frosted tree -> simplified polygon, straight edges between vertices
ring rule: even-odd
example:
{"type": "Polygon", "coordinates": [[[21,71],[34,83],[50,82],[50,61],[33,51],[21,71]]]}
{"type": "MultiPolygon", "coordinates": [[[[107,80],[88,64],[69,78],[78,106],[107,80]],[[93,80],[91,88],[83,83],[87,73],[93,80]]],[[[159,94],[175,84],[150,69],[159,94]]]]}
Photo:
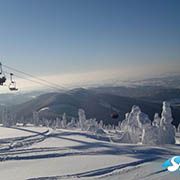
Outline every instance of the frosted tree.
{"type": "Polygon", "coordinates": [[[155,113],[153,122],[152,123],[153,126],[159,127],[161,122],[161,118],[160,118],[158,113],[155,113]]]}
{"type": "Polygon", "coordinates": [[[142,144],[150,144],[148,145],[162,144],[160,132],[159,127],[155,126],[148,126],[144,128],[142,134],[142,144]]]}
{"type": "Polygon", "coordinates": [[[141,142],[142,128],[145,123],[146,125],[146,119],[149,123],[149,120],[147,116],[143,113],[141,113],[141,111],[139,107],[134,105],[132,108],[130,113],[125,115],[127,119],[125,119],[126,125],[126,131],[127,137],[125,139],[129,138],[128,143],[136,143],[141,142]],[[142,118],[145,117],[145,119],[142,118]]]}
{"type": "Polygon", "coordinates": [[[150,144],[152,144],[156,143],[156,141],[157,137],[153,137],[154,130],[155,131],[159,131],[156,129],[152,129],[151,121],[148,116],[144,113],[140,111],[142,110],[137,106],[134,105],[132,108],[130,113],[126,113],[125,118],[126,119],[122,121],[121,126],[121,130],[125,131],[121,138],[121,142],[130,143],[142,143],[147,144],[145,143],[150,142],[150,144]],[[148,141],[151,140],[152,140],[152,142],[148,141]]]}
{"type": "Polygon", "coordinates": [[[163,144],[174,144],[175,142],[175,129],[173,125],[171,124],[173,120],[172,115],[170,104],[167,102],[163,102],[163,104],[161,116],[160,128],[161,132],[160,131],[161,136],[161,140],[163,144]]]}
{"type": "Polygon", "coordinates": [[[180,133],[180,122],[177,129],[177,132],[180,133]]]}
{"type": "Polygon", "coordinates": [[[138,127],[138,126],[137,116],[141,111],[139,107],[139,106],[134,105],[131,110],[131,112],[127,115],[128,117],[127,118],[128,126],[134,127],[138,127]]]}
{"type": "Polygon", "coordinates": [[[47,119],[43,118],[44,125],[47,127],[50,127],[50,121],[47,119]]]}
{"type": "Polygon", "coordinates": [[[86,127],[88,131],[92,132],[96,132],[99,127],[99,125],[95,118],[91,118],[93,119],[86,120],[86,124],[85,127],[86,127]]]}
{"type": "Polygon", "coordinates": [[[103,128],[103,123],[102,119],[99,123],[98,127],[101,128],[103,128]]]}
{"type": "Polygon", "coordinates": [[[2,111],[2,115],[1,119],[2,117],[2,122],[3,126],[8,127],[15,125],[16,125],[17,120],[16,122],[15,118],[16,120],[15,115],[15,114],[11,112],[6,108],[8,107],[4,107],[2,111]]]}
{"type": "Polygon", "coordinates": [[[171,124],[173,120],[172,116],[171,107],[170,109],[170,104],[167,102],[163,102],[163,104],[161,116],[161,126],[163,126],[165,124],[171,124]]]}
{"type": "Polygon", "coordinates": [[[39,124],[39,113],[35,111],[33,113],[33,121],[35,126],[38,126],[39,124]]]}
{"type": "Polygon", "coordinates": [[[100,126],[102,127],[103,126],[103,122],[101,121],[98,125],[98,123],[95,118],[87,119],[86,118],[85,111],[83,109],[79,109],[78,113],[79,117],[79,125],[81,130],[85,131],[96,132],[96,131],[99,127],[100,126]]]}
{"type": "Polygon", "coordinates": [[[67,127],[69,128],[73,128],[77,127],[76,122],[74,117],[72,117],[70,122],[68,123],[67,127]]]}
{"type": "Polygon", "coordinates": [[[173,120],[171,111],[170,104],[166,102],[163,102],[163,106],[161,115],[161,119],[160,120],[159,115],[155,114],[155,119],[154,117],[153,125],[151,126],[149,126],[143,129],[142,142],[144,144],[174,144],[175,142],[175,129],[173,125],[171,124],[173,120]]]}
{"type": "Polygon", "coordinates": [[[61,128],[61,119],[57,117],[55,121],[55,128],[61,128]]]}
{"type": "Polygon", "coordinates": [[[107,126],[107,130],[111,130],[112,128],[111,124],[108,124],[107,126]]]}
{"type": "Polygon", "coordinates": [[[57,126],[56,127],[57,123],[56,125],[56,119],[52,120],[51,121],[51,128],[54,130],[56,130],[57,126]]]}
{"type": "Polygon", "coordinates": [[[62,117],[62,119],[61,124],[62,128],[66,128],[67,124],[67,122],[66,113],[64,113],[62,117]]]}
{"type": "Polygon", "coordinates": [[[121,130],[126,131],[128,127],[128,119],[129,113],[127,113],[125,114],[125,118],[121,123],[121,130]]]}
{"type": "Polygon", "coordinates": [[[112,128],[112,130],[115,130],[115,125],[113,123],[112,128]]]}
{"type": "Polygon", "coordinates": [[[85,111],[83,109],[79,109],[78,111],[79,119],[79,123],[81,130],[86,130],[86,126],[85,128],[86,124],[86,118],[85,111]]]}
{"type": "Polygon", "coordinates": [[[142,144],[148,144],[150,145],[161,144],[161,141],[160,128],[159,129],[161,119],[160,118],[158,113],[155,113],[153,123],[152,121],[152,126],[151,123],[147,124],[148,125],[144,127],[142,133],[142,144]]]}
{"type": "Polygon", "coordinates": [[[118,122],[117,130],[121,130],[121,121],[118,122]]]}
{"type": "Polygon", "coordinates": [[[151,121],[148,116],[148,115],[140,111],[137,113],[137,115],[138,127],[142,129],[147,127],[151,126],[151,121]]]}

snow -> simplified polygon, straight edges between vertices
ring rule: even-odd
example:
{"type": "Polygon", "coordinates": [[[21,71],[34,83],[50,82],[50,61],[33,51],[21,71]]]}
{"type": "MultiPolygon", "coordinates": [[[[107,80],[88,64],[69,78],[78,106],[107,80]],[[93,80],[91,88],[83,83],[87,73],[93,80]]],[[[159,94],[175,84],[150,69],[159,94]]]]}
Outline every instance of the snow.
{"type": "MultiPolygon", "coordinates": [[[[178,179],[177,173],[170,175],[166,172],[162,171],[161,164],[167,159],[171,157],[171,156],[180,152],[179,145],[171,145],[155,146],[117,143],[113,142],[113,139],[106,138],[105,140],[99,135],[92,134],[81,130],[77,130],[60,129],[54,130],[42,127],[22,127],[17,129],[0,127],[1,139],[6,144],[7,148],[8,144],[12,144],[12,142],[6,141],[7,137],[11,138],[14,143],[20,143],[22,146],[14,146],[10,149],[0,148],[0,179],[12,180],[16,179],[20,180],[44,177],[44,179],[63,179],[61,178],[70,179],[74,179],[78,178],[83,179],[101,179],[105,180],[114,179],[135,179],[154,179],[158,180],[163,179],[178,179]],[[23,139],[19,139],[19,137],[24,137],[23,139]]],[[[116,133],[111,133],[111,137],[116,136],[116,133]]],[[[179,134],[177,134],[177,139],[179,139],[179,134]]],[[[107,132],[106,133],[105,135],[109,136],[107,132]]]]}
{"type": "Polygon", "coordinates": [[[45,108],[41,108],[38,112],[45,111],[45,110],[49,110],[49,107],[43,107],[45,108]]]}
{"type": "MultiPolygon", "coordinates": [[[[35,125],[22,126],[22,124],[18,124],[9,128],[0,126],[0,179],[12,180],[36,179],[40,180],[49,179],[102,179],[106,180],[113,179],[125,179],[134,180],[145,179],[150,180],[154,179],[158,180],[165,179],[176,179],[180,178],[180,174],[175,173],[171,175],[161,168],[161,163],[175,155],[179,155],[180,151],[179,142],[180,144],[180,134],[175,132],[175,127],[171,124],[173,120],[171,110],[169,103],[163,102],[161,117],[156,112],[153,123],[146,114],[141,111],[140,107],[134,105],[129,113],[126,113],[125,120],[116,127],[110,125],[105,126],[101,120],[98,124],[95,118],[90,119],[86,119],[86,115],[84,109],[79,109],[78,114],[80,119],[76,120],[74,118],[68,123],[65,112],[62,119],[55,119],[52,124],[49,119],[45,119],[47,127],[40,126],[40,120],[38,112],[33,112],[33,120],[35,125]]],[[[11,123],[5,123],[6,126],[10,126],[11,123]]]]}
{"type": "Polygon", "coordinates": [[[35,160],[23,161],[19,161],[5,162],[0,164],[1,173],[0,176],[2,178],[10,180],[18,179],[18,180],[36,177],[60,175],[62,176],[68,174],[80,173],[82,172],[105,167],[115,165],[119,163],[119,161],[124,161],[128,162],[133,160],[133,158],[126,158],[118,157],[111,155],[103,156],[93,155],[95,156],[91,156],[85,155],[87,156],[78,156],[66,157],[47,159],[35,160]],[[8,177],[10,173],[11,177],[8,177]],[[21,172],[22,173],[17,173],[17,172],[21,172]],[[78,165],[77,163],[78,160],[78,165]],[[96,162],[95,164],[93,163],[96,162]]]}
{"type": "Polygon", "coordinates": [[[47,130],[47,128],[40,128],[36,127],[30,128],[24,128],[23,127],[24,131],[20,130],[20,128],[14,128],[16,129],[10,128],[0,127],[0,139],[8,138],[12,138],[16,137],[17,139],[17,137],[28,136],[35,134],[37,132],[42,132],[47,130]],[[30,130],[33,129],[33,131],[30,130]]]}
{"type": "Polygon", "coordinates": [[[129,180],[172,180],[179,180],[180,178],[180,173],[178,172],[170,173],[166,171],[164,171],[160,168],[162,164],[165,161],[161,160],[158,160],[158,161],[146,163],[142,165],[128,167],[121,170],[117,171],[114,172],[101,177],[97,179],[110,180],[120,180],[120,179],[124,180],[128,179],[129,180]]]}

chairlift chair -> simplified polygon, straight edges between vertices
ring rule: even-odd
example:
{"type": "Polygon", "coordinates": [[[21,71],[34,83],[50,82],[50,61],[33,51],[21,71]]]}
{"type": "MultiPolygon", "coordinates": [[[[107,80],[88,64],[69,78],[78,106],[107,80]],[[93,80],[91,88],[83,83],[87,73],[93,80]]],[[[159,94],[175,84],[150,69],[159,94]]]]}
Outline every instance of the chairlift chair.
{"type": "Polygon", "coordinates": [[[119,116],[119,114],[115,111],[111,113],[111,118],[113,119],[117,119],[119,116]]]}
{"type": "Polygon", "coordinates": [[[0,62],[0,86],[3,86],[6,81],[6,78],[4,72],[3,74],[2,65],[0,62]]]}
{"type": "Polygon", "coordinates": [[[18,89],[16,86],[16,82],[14,81],[12,77],[13,77],[13,73],[10,73],[10,79],[9,90],[12,91],[17,91],[18,89]]]}
{"type": "Polygon", "coordinates": [[[112,119],[116,119],[119,118],[119,113],[117,111],[113,110],[112,105],[111,107],[111,114],[110,115],[112,119]]]}

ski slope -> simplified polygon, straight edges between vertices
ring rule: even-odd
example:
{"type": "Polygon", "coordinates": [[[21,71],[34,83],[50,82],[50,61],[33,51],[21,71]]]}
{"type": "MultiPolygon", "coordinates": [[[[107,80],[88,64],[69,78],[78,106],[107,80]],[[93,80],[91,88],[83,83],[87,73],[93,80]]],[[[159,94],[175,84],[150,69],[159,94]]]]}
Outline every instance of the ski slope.
{"type": "MultiPolygon", "coordinates": [[[[6,128],[0,127],[0,175],[0,179],[12,180],[39,179],[37,180],[52,179],[98,179],[107,180],[112,179],[116,180],[123,179],[133,180],[144,179],[150,180],[154,179],[159,180],[180,179],[180,172],[173,173],[169,173],[161,168],[161,164],[167,159],[180,154],[180,147],[178,144],[174,145],[168,145],[161,147],[138,145],[123,144],[112,142],[112,138],[98,136],[77,130],[62,130],[64,129],[55,130],[38,127],[22,127],[6,128]]],[[[177,141],[179,141],[179,134],[177,137],[177,141]]]]}

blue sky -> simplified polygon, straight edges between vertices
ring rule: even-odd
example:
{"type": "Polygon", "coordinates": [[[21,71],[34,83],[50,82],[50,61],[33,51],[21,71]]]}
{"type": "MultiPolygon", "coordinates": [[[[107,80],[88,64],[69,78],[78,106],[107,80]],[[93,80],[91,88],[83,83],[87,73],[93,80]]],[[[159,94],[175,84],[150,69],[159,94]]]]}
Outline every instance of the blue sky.
{"type": "Polygon", "coordinates": [[[63,75],[66,80],[66,73],[70,79],[72,74],[76,74],[78,78],[88,74],[94,73],[94,81],[96,78],[96,74],[99,81],[103,76],[104,79],[124,77],[124,79],[133,77],[137,75],[142,77],[148,75],[169,72],[176,72],[180,67],[180,0],[0,0],[0,56],[3,63],[35,75],[46,77],[63,75]]]}

